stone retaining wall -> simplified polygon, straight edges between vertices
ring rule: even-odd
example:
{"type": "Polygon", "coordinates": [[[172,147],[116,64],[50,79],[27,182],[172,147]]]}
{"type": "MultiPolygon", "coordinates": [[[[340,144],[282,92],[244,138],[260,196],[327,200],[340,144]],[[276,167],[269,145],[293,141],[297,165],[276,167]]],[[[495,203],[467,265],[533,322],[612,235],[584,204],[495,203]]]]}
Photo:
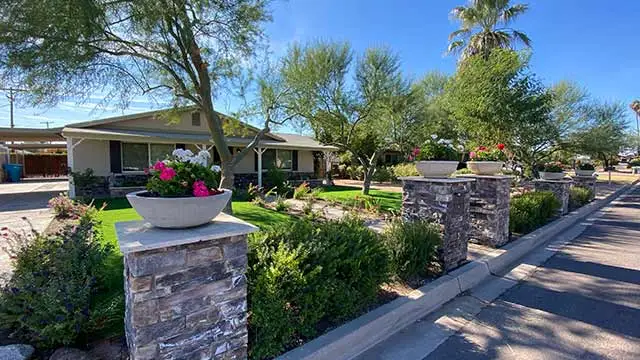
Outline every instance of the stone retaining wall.
{"type": "Polygon", "coordinates": [[[505,176],[463,175],[465,177],[477,180],[471,183],[470,202],[471,223],[470,236],[470,241],[494,247],[499,247],[505,244],[509,241],[509,221],[511,176],[505,176]]]}
{"type": "Polygon", "coordinates": [[[572,186],[575,187],[580,187],[585,188],[591,190],[591,196],[589,200],[594,200],[595,198],[596,193],[597,189],[596,187],[597,179],[595,176],[576,176],[572,178],[573,182],[572,186]]]}
{"type": "Polygon", "coordinates": [[[573,181],[569,180],[545,180],[539,179],[534,182],[535,191],[551,191],[561,204],[559,211],[560,215],[564,215],[568,213],[569,205],[569,201],[570,187],[573,181]]]}

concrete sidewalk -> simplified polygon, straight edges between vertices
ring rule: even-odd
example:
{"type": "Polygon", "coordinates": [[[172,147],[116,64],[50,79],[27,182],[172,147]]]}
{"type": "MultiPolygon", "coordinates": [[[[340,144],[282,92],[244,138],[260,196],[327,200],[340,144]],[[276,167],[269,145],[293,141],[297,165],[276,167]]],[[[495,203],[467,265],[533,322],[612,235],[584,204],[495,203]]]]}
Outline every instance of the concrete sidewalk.
{"type": "Polygon", "coordinates": [[[522,264],[502,276],[493,276],[490,280],[447,304],[443,308],[408,327],[361,355],[359,359],[617,359],[640,359],[640,255],[640,186],[634,186],[633,191],[613,202],[598,214],[561,235],[553,242],[529,255],[522,264]]]}

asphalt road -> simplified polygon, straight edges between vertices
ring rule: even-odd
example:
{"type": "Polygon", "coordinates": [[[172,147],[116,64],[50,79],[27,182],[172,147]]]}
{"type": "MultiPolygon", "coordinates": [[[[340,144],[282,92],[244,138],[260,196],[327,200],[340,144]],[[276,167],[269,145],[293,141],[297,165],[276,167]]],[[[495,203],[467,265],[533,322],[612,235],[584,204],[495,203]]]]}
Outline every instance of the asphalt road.
{"type": "Polygon", "coordinates": [[[609,205],[603,215],[595,220],[581,235],[553,256],[530,276],[507,291],[479,312],[472,321],[437,347],[424,358],[429,360],[442,359],[582,359],[640,359],[640,187],[636,186],[633,192],[609,205]]]}

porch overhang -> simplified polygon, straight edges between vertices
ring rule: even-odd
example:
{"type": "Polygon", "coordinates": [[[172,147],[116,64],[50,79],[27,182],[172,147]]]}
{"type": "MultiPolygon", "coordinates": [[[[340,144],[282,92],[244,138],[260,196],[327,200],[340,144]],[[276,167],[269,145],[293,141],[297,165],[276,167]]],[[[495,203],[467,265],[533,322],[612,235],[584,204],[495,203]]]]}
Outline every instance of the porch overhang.
{"type": "Polygon", "coordinates": [[[33,128],[0,128],[0,141],[39,142],[49,141],[53,142],[65,140],[61,134],[62,128],[41,129],[33,128]]]}
{"type": "MultiPolygon", "coordinates": [[[[117,129],[105,129],[79,128],[65,127],[62,131],[62,136],[68,139],[71,138],[101,140],[113,140],[127,142],[152,143],[166,143],[205,144],[213,145],[211,138],[208,134],[197,134],[148,131],[117,129]]],[[[307,150],[314,151],[337,151],[336,147],[313,143],[312,144],[295,141],[276,141],[268,139],[259,142],[259,147],[275,149],[307,150]]],[[[252,138],[231,137],[227,137],[228,146],[241,147],[247,146],[251,142],[252,138]]]]}

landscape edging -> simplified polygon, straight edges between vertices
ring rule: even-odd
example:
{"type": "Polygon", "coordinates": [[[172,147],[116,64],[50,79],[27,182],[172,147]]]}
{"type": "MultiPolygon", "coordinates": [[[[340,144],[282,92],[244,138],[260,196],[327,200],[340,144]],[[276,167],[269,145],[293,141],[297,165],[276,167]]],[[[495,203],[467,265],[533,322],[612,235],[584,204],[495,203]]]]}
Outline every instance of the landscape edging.
{"type": "Polygon", "coordinates": [[[438,308],[445,303],[490,277],[503,271],[532,250],[546,243],[550,238],[563,232],[593,213],[604,207],[628,189],[640,181],[636,180],[632,184],[623,186],[605,198],[594,201],[544,226],[497,250],[507,250],[494,257],[487,256],[474,260],[420,288],[413,291],[408,295],[396,299],[326,333],[319,337],[276,358],[280,360],[328,360],[351,359],[355,357],[438,308]]]}

